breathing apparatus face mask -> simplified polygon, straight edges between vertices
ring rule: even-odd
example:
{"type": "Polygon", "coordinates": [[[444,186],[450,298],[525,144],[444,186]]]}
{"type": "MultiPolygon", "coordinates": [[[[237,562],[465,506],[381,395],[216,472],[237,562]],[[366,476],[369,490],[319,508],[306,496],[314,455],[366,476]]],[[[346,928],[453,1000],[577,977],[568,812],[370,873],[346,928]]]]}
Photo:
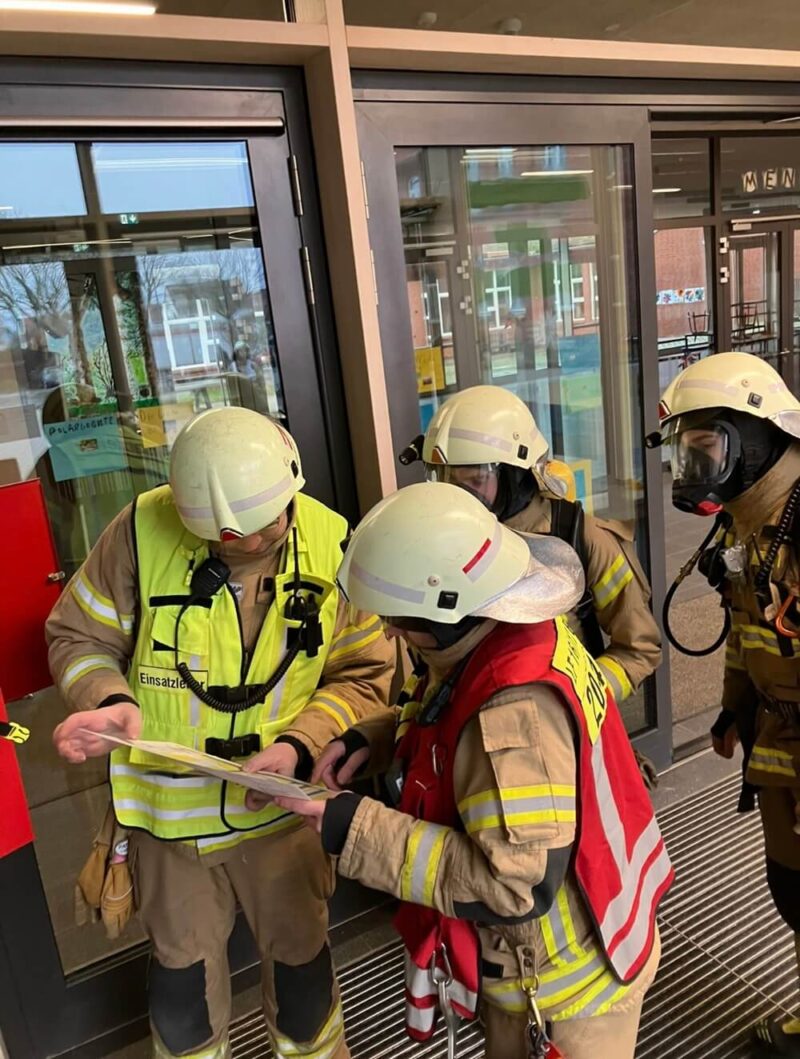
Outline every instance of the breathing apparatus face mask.
{"type": "Polygon", "coordinates": [[[670,444],[673,481],[672,494],[674,506],[687,512],[706,515],[716,513],[721,503],[734,498],[741,490],[741,439],[736,426],[711,412],[706,411],[677,417],[670,425],[665,438],[670,444]]]}
{"type": "Polygon", "coordinates": [[[528,506],[538,490],[536,480],[530,468],[521,468],[501,463],[489,463],[476,465],[446,465],[426,464],[426,477],[428,481],[444,482],[458,486],[475,495],[502,523],[528,506]]]}
{"type": "Polygon", "coordinates": [[[477,496],[491,511],[498,495],[500,476],[500,465],[496,463],[469,465],[435,464],[426,464],[426,480],[434,482],[442,482],[463,488],[477,496]]]}

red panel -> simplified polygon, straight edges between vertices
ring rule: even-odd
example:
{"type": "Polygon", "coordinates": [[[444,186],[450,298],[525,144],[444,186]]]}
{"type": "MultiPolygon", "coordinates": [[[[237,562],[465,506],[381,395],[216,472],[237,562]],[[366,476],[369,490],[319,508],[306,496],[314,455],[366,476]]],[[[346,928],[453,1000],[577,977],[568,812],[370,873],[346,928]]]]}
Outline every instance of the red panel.
{"type": "Polygon", "coordinates": [[[0,684],[8,701],[13,701],[50,684],[44,633],[44,623],[61,590],[61,584],[48,581],[48,575],[59,570],[55,549],[40,482],[34,480],[0,487],[0,553],[3,557],[3,574],[5,581],[5,598],[13,601],[13,607],[0,607],[0,684]]]}
{"type": "MultiPolygon", "coordinates": [[[[4,857],[32,841],[33,835],[25,794],[16,757],[16,744],[0,737],[0,811],[0,858],[4,857]]],[[[8,719],[2,694],[0,690],[0,722],[8,719]]]]}

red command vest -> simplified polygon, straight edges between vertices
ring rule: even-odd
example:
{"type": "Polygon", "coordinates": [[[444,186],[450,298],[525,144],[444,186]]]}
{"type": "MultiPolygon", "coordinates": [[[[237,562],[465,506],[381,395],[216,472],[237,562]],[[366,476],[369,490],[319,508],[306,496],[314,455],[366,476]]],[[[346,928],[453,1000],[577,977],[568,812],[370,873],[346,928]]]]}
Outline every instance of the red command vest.
{"type": "MultiPolygon", "coordinates": [[[[541,682],[557,689],[578,730],[578,823],[573,861],[574,871],[611,968],[623,983],[631,981],[646,964],[653,947],[657,906],[673,881],[674,873],[618,709],[598,667],[562,619],[528,626],[499,625],[476,649],[462,673],[438,722],[427,726],[413,722],[398,746],[397,754],[406,764],[399,809],[419,819],[463,830],[456,803],[453,781],[453,767],[458,740],[466,723],[498,691],[541,682]]],[[[413,1038],[423,1040],[433,1033],[438,995],[430,973],[433,964],[453,977],[447,991],[451,1006],[466,1018],[475,1017],[480,981],[480,949],[475,925],[421,906],[402,903],[394,921],[406,947],[407,1030],[413,1038]]]]}

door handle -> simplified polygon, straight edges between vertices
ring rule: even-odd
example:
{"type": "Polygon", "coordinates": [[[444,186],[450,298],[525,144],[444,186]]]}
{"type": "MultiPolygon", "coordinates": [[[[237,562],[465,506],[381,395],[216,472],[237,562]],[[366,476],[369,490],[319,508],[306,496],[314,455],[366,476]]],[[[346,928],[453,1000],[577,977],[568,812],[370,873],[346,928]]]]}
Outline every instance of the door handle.
{"type": "Polygon", "coordinates": [[[57,583],[65,581],[66,575],[64,571],[55,571],[57,572],[52,572],[47,575],[47,581],[50,583],[57,583]]]}

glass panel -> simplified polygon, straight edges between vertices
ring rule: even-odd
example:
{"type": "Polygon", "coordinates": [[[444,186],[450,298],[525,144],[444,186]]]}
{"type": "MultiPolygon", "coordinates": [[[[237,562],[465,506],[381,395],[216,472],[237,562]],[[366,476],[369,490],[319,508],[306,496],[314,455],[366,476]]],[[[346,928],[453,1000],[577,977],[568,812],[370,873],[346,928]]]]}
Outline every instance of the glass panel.
{"type": "Polygon", "coordinates": [[[703,227],[657,230],[654,237],[655,255],[659,366],[659,388],[661,393],[682,369],[714,349],[714,326],[712,301],[713,267],[711,251],[713,238],[703,227]]]}
{"type": "Polygon", "coordinates": [[[727,211],[746,211],[753,215],[767,214],[775,210],[796,212],[800,182],[800,136],[779,136],[733,137],[721,139],[721,188],[723,209],[727,211]]]}
{"type": "Polygon", "coordinates": [[[4,143],[0,145],[0,223],[17,218],[33,218],[82,216],[87,213],[75,144],[47,143],[32,144],[4,143]],[[53,173],[58,173],[58,180],[53,179],[53,173]]]}
{"type": "Polygon", "coordinates": [[[730,278],[729,285],[731,313],[731,344],[733,349],[765,356],[777,354],[779,350],[780,292],[779,232],[769,232],[743,235],[735,234],[730,237],[730,278]]]}
{"type": "MultiPolygon", "coordinates": [[[[0,483],[40,477],[62,570],[71,576],[109,521],[139,493],[166,480],[170,447],[179,429],[198,410],[238,404],[286,420],[269,299],[245,144],[80,144],[12,145],[18,173],[36,173],[48,158],[47,181],[30,178],[42,199],[16,199],[25,208],[0,220],[0,483]]],[[[51,688],[10,706],[10,714],[36,734],[21,760],[37,838],[37,853],[64,968],[68,972],[142,938],[137,928],[112,945],[100,926],[74,927],[72,889],[108,801],[104,760],[75,769],[56,759],[49,738],[64,711],[56,690],[51,688]]]]}
{"type": "Polygon", "coordinates": [[[135,214],[171,211],[214,210],[230,207],[253,207],[253,201],[245,143],[104,143],[92,145],[92,161],[101,208],[104,213],[128,214],[128,224],[136,224],[135,214]]]}
{"type": "MultiPolygon", "coordinates": [[[[407,292],[415,347],[421,426],[426,428],[436,408],[449,393],[481,382],[508,386],[528,404],[557,456],[571,465],[587,512],[638,521],[638,539],[644,542],[642,439],[634,266],[631,158],[627,148],[552,145],[543,147],[443,148],[405,148],[395,153],[407,272],[407,292]]],[[[645,727],[647,719],[642,697],[630,702],[627,719],[631,729],[645,727]]]]}
{"type": "Polygon", "coordinates": [[[654,218],[658,220],[708,215],[711,211],[711,181],[710,142],[705,139],[665,139],[655,138],[652,143],[653,197],[654,218]]]}

